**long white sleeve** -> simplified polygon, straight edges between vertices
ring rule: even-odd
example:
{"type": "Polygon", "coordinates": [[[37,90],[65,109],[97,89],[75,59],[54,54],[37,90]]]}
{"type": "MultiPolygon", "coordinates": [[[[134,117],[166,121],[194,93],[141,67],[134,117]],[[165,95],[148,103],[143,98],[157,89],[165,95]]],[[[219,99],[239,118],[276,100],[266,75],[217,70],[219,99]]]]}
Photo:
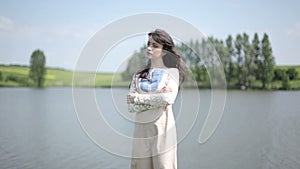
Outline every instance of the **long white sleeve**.
{"type": "Polygon", "coordinates": [[[179,74],[178,69],[174,68],[170,68],[169,70],[169,74],[167,86],[166,87],[172,90],[170,91],[172,92],[153,94],[137,94],[134,100],[134,103],[137,105],[146,105],[153,106],[153,108],[162,107],[168,105],[173,104],[176,98],[178,92],[179,78],[179,74]]]}
{"type": "MultiPolygon", "coordinates": [[[[149,110],[149,109],[153,109],[154,107],[154,106],[143,104],[139,104],[132,103],[128,104],[128,111],[131,112],[141,112],[149,110]]],[[[137,93],[136,82],[137,79],[136,74],[134,74],[132,80],[130,87],[130,92],[128,93],[137,93]]]]}

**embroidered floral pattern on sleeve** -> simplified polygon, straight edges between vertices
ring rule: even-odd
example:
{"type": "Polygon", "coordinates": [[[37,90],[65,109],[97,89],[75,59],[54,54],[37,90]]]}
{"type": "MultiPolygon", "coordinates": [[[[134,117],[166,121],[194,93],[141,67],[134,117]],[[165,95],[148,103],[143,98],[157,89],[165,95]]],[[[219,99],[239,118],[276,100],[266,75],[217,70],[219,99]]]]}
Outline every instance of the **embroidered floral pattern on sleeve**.
{"type": "Polygon", "coordinates": [[[158,94],[137,94],[134,100],[134,103],[137,104],[143,104],[159,107],[166,106],[168,103],[168,97],[166,97],[167,93],[162,93],[158,94]]]}
{"type": "MultiPolygon", "coordinates": [[[[132,103],[128,105],[128,111],[131,112],[141,112],[149,110],[154,108],[154,106],[145,104],[138,104],[132,103]]],[[[133,77],[130,87],[130,93],[137,93],[136,82],[137,77],[135,76],[137,76],[136,73],[133,77]]]]}

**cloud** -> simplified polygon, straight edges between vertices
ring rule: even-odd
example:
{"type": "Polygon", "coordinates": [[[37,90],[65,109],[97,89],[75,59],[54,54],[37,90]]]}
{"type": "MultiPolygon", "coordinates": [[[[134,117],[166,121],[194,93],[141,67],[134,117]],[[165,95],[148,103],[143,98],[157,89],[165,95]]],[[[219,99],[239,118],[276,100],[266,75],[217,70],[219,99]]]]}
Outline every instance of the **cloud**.
{"type": "Polygon", "coordinates": [[[297,22],[294,26],[289,29],[287,33],[288,33],[288,35],[296,37],[300,37],[300,22],[297,22]]]}
{"type": "Polygon", "coordinates": [[[14,22],[9,18],[4,16],[0,16],[0,31],[10,31],[12,30],[14,26],[14,22]]]}

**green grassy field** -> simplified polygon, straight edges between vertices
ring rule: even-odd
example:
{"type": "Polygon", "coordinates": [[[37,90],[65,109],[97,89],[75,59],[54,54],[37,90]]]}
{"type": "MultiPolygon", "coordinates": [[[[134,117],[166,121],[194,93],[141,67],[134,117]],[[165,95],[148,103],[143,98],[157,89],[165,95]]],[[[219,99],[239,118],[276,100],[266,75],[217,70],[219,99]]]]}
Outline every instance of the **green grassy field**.
{"type": "MultiPolygon", "coordinates": [[[[76,79],[74,82],[74,86],[81,87],[109,87],[114,86],[127,87],[130,81],[122,81],[120,74],[106,73],[102,73],[80,72],[76,72],[76,79]]],[[[3,77],[0,77],[0,87],[24,87],[32,85],[33,83],[29,78],[28,80],[29,67],[17,66],[6,66],[0,65],[0,71],[3,77]],[[12,80],[6,80],[8,76],[13,77],[12,80]]],[[[72,86],[73,78],[73,72],[69,70],[49,68],[47,68],[47,74],[46,72],[44,87],[56,87],[60,86],[64,87],[68,87],[72,86]]]]}
{"type": "MultiPolygon", "coordinates": [[[[119,87],[128,87],[130,80],[123,81],[120,74],[106,73],[102,73],[80,72],[76,72],[75,80],[73,82],[73,72],[69,70],[51,68],[47,68],[47,72],[45,78],[45,87],[71,87],[73,83],[74,87],[112,87],[110,86],[119,87]]],[[[32,86],[33,82],[29,79],[28,80],[29,67],[25,66],[10,66],[0,65],[0,87],[25,87],[32,86]]],[[[298,76],[297,80],[290,81],[291,89],[296,90],[300,90],[300,66],[276,66],[276,68],[286,69],[291,68],[295,68],[298,72],[298,76]]],[[[272,89],[281,89],[282,81],[276,81],[272,83],[272,89]]],[[[211,86],[208,84],[203,84],[199,81],[199,88],[208,88],[211,86]]],[[[262,82],[256,81],[256,86],[260,86],[262,82]]],[[[232,88],[229,85],[228,88],[232,88]]]]}

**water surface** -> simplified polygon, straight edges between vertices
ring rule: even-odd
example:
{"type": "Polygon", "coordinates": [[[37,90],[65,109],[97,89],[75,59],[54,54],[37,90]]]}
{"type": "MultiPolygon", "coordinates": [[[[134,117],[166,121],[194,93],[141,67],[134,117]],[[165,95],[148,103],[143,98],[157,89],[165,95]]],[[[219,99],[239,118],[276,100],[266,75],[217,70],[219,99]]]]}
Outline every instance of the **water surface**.
{"type": "MultiPolygon", "coordinates": [[[[178,99],[174,108],[177,117],[181,99],[188,100],[191,106],[200,104],[200,112],[194,126],[188,136],[181,141],[178,146],[178,162],[179,168],[238,169],[282,169],[300,169],[300,106],[299,101],[300,91],[291,91],[287,92],[279,91],[270,92],[252,91],[243,92],[239,91],[228,91],[225,110],[221,123],[212,137],[203,145],[197,142],[200,131],[209,108],[211,95],[209,90],[200,90],[201,97],[200,102],[191,99],[196,90],[183,90],[183,97],[178,99]]],[[[26,88],[0,88],[0,168],[7,169],[20,168],[36,169],[40,168],[51,169],[62,168],[79,169],[84,168],[109,169],[130,168],[130,159],[117,156],[101,149],[91,141],[82,129],[77,119],[72,97],[72,88],[49,88],[41,90],[26,88]]],[[[117,103],[124,99],[124,103],[115,106],[112,100],[110,89],[96,89],[96,98],[107,120],[116,130],[129,135],[133,132],[133,125],[123,117],[118,115],[118,109],[126,109],[125,96],[128,89],[114,89],[119,95],[117,103]]],[[[182,115],[189,116],[189,109],[181,110],[182,115]]],[[[85,90],[95,90],[93,89],[81,89],[85,90]]]]}

